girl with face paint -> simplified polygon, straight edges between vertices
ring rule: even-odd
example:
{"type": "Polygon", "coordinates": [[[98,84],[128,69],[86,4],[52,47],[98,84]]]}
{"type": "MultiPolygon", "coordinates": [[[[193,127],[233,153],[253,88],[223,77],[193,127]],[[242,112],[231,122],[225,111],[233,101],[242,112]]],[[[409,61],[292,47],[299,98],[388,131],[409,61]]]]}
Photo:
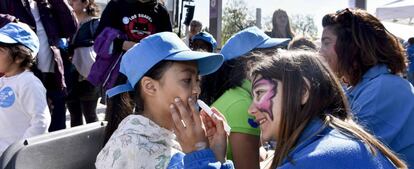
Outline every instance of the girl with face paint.
{"type": "MultiPolygon", "coordinates": [[[[407,168],[406,164],[387,147],[353,120],[347,101],[341,86],[333,73],[322,62],[316,53],[300,51],[281,52],[277,55],[266,55],[266,59],[260,61],[252,71],[252,89],[253,101],[249,108],[249,113],[254,116],[262,131],[261,136],[263,140],[273,140],[277,142],[274,154],[262,164],[262,168],[282,169],[293,168],[333,168],[337,169],[362,168],[407,168]]],[[[212,157],[207,155],[206,149],[189,153],[183,159],[193,161],[184,168],[193,168],[192,163],[204,164],[210,168],[230,168],[227,163],[219,164],[207,160],[212,157]]],[[[212,126],[206,125],[207,132],[215,129],[216,133],[209,133],[209,137],[218,135],[224,131],[222,125],[212,126]]],[[[189,136],[181,139],[194,139],[189,136]]]]}

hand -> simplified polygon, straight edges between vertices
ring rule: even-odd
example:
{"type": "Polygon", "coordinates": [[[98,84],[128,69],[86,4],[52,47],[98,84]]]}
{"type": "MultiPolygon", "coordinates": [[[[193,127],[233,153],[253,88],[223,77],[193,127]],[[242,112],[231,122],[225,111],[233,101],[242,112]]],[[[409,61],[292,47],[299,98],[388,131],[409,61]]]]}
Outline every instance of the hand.
{"type": "Polygon", "coordinates": [[[226,158],[227,138],[227,133],[224,129],[225,118],[224,117],[218,110],[213,107],[212,111],[216,114],[211,117],[206,113],[203,110],[201,113],[202,120],[205,127],[210,147],[214,153],[216,157],[220,162],[224,163],[226,158]]]}
{"type": "Polygon", "coordinates": [[[188,153],[206,148],[208,147],[208,142],[205,131],[202,124],[197,108],[196,109],[195,96],[188,98],[188,102],[187,106],[180,98],[175,98],[174,103],[170,105],[170,111],[171,111],[174,124],[175,132],[177,139],[181,146],[184,153],[188,153]]]}
{"type": "Polygon", "coordinates": [[[126,51],[133,47],[136,43],[137,42],[129,41],[124,41],[122,47],[122,49],[126,51]]]}

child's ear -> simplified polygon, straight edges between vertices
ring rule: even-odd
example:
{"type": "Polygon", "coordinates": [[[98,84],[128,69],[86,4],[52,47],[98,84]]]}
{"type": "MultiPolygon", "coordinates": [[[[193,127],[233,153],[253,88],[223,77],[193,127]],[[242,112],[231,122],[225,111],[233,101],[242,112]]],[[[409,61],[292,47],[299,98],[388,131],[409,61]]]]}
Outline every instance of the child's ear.
{"type": "Polygon", "coordinates": [[[23,59],[21,58],[16,57],[14,61],[15,63],[20,65],[23,61],[23,59]]]}
{"type": "Polygon", "coordinates": [[[140,86],[144,94],[145,93],[147,95],[154,96],[157,90],[156,82],[157,83],[154,79],[144,76],[141,80],[140,83],[141,86],[140,86]]]}
{"type": "Polygon", "coordinates": [[[310,83],[308,79],[306,78],[304,78],[305,84],[303,85],[307,85],[303,87],[304,93],[301,100],[301,104],[303,105],[308,101],[309,97],[310,83]]]}

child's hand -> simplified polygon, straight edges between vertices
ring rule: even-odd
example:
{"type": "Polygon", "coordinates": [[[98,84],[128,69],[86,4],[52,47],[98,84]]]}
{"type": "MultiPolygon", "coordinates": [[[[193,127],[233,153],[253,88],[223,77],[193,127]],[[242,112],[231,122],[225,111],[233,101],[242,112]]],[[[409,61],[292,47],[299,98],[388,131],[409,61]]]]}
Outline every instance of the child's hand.
{"type": "Polygon", "coordinates": [[[175,133],[184,153],[188,153],[199,150],[204,149],[208,147],[208,142],[205,131],[202,124],[197,108],[196,109],[195,97],[190,97],[187,105],[179,98],[174,99],[174,104],[170,104],[170,110],[172,114],[173,122],[174,120],[175,133]]]}
{"type": "Polygon", "coordinates": [[[212,110],[217,116],[213,116],[211,117],[206,113],[203,111],[201,111],[201,115],[203,123],[205,127],[210,146],[210,147],[213,151],[218,161],[225,162],[225,158],[227,143],[227,133],[224,129],[224,123],[227,123],[223,120],[225,119],[223,115],[216,109],[212,107],[212,110]]]}

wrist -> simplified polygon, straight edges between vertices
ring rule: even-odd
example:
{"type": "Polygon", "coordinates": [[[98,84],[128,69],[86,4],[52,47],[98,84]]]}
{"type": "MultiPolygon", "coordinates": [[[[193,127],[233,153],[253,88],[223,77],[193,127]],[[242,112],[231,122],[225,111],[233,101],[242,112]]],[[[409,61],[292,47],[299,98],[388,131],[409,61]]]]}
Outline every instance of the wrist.
{"type": "Polygon", "coordinates": [[[208,144],[205,142],[198,142],[194,144],[194,145],[186,147],[182,147],[184,153],[187,153],[185,154],[197,151],[203,150],[207,148],[208,148],[208,144]]]}

